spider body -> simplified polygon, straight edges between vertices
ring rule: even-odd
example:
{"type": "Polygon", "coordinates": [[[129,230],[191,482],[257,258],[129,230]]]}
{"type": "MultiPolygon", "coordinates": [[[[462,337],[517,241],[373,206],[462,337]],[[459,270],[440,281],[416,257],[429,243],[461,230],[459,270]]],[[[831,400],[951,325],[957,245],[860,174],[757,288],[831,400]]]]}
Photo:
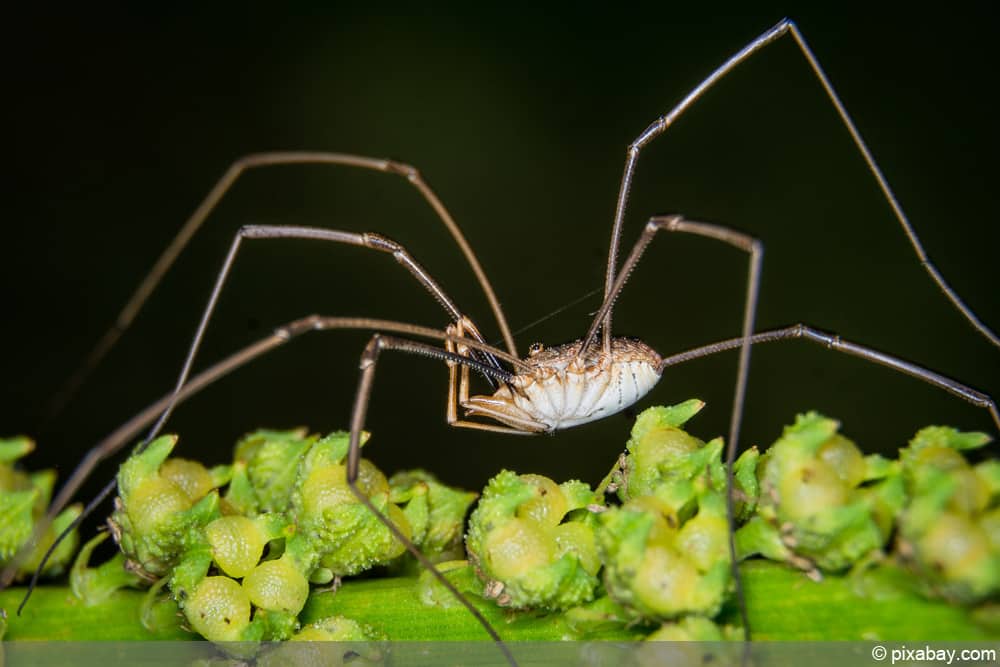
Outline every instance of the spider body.
{"type": "Polygon", "coordinates": [[[642,341],[629,338],[612,338],[610,354],[592,344],[583,356],[579,356],[582,340],[550,348],[534,345],[525,361],[529,369],[516,375],[491,396],[473,396],[462,402],[467,414],[488,417],[516,428],[535,433],[556,431],[598,420],[626,409],[638,401],[655,386],[661,375],[661,356],[642,341]]]}

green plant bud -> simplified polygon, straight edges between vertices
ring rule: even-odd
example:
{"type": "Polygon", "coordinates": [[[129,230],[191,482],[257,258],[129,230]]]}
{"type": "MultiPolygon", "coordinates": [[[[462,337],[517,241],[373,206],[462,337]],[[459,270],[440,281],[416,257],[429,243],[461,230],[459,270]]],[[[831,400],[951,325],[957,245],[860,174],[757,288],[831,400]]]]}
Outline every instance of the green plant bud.
{"type": "Polygon", "coordinates": [[[149,534],[160,531],[170,531],[183,520],[183,513],[192,506],[192,501],[186,492],[172,481],[156,477],[149,479],[135,487],[128,504],[136,510],[130,513],[133,527],[138,533],[149,534]]]}
{"type": "Polygon", "coordinates": [[[860,450],[856,445],[841,434],[836,434],[821,445],[818,451],[818,457],[828,468],[836,473],[846,488],[851,489],[857,487],[866,477],[866,462],[860,450]]]}
{"type": "Polygon", "coordinates": [[[944,512],[938,516],[929,529],[918,538],[915,544],[917,562],[931,591],[947,599],[961,603],[971,603],[985,599],[1000,590],[1000,552],[994,546],[994,541],[983,525],[964,515],[952,512],[944,512]]]}
{"type": "Polygon", "coordinates": [[[234,578],[241,578],[247,576],[257,566],[268,540],[267,536],[254,520],[244,516],[223,516],[208,524],[205,529],[205,535],[211,548],[214,561],[224,573],[234,578]]]}
{"type": "Polygon", "coordinates": [[[971,514],[977,514],[987,509],[991,499],[991,491],[987,482],[971,466],[961,470],[956,470],[951,473],[956,479],[956,488],[950,505],[952,509],[962,513],[971,514]]]}
{"type": "Polygon", "coordinates": [[[948,427],[934,426],[922,429],[899,454],[909,499],[899,522],[899,551],[901,559],[920,576],[925,592],[962,604],[972,604],[995,596],[1000,590],[1000,537],[997,516],[997,488],[1000,484],[1000,466],[993,460],[972,467],[961,452],[983,446],[990,439],[982,433],[963,433],[948,427]]]}
{"type": "Polygon", "coordinates": [[[706,507],[706,500],[702,500],[699,513],[684,524],[677,535],[676,545],[682,554],[702,572],[708,572],[716,563],[729,561],[729,548],[728,543],[729,527],[724,502],[720,496],[712,494],[716,506],[710,509],[706,507]]]}
{"type": "Polygon", "coordinates": [[[549,563],[553,559],[556,549],[555,538],[540,523],[526,519],[514,518],[489,533],[484,541],[480,562],[497,578],[502,581],[527,575],[549,563]]]}
{"type": "MultiPolygon", "coordinates": [[[[721,493],[727,488],[728,482],[723,456],[724,443],[720,437],[706,443],[679,428],[704,405],[702,401],[692,400],[675,406],[650,408],[638,416],[627,445],[628,453],[598,488],[615,490],[620,500],[626,502],[653,494],[668,505],[680,521],[695,513],[698,496],[709,488],[721,493]]],[[[750,516],[756,506],[760,490],[756,473],[759,451],[750,447],[734,462],[735,512],[736,520],[744,520],[750,516]]]]}
{"type": "MultiPolygon", "coordinates": [[[[384,564],[403,553],[405,547],[391,532],[355,495],[347,483],[344,461],[348,450],[349,435],[339,431],[319,440],[303,455],[298,471],[298,485],[291,495],[292,512],[297,521],[299,540],[295,540],[300,562],[309,562],[309,551],[317,557],[319,566],[338,576],[354,574],[379,564],[384,564]]],[[[359,462],[358,489],[409,538],[413,530],[404,514],[396,505],[389,502],[390,489],[387,479],[370,461],[363,459],[359,462]]],[[[362,443],[368,438],[363,434],[362,443]]]]}
{"type": "Polygon", "coordinates": [[[441,483],[432,475],[424,471],[418,470],[395,474],[389,481],[392,502],[402,505],[413,530],[413,540],[424,554],[434,562],[464,558],[464,547],[462,540],[465,516],[478,494],[450,487],[441,483]]]}
{"type": "MultiPolygon", "coordinates": [[[[401,555],[406,547],[390,532],[388,528],[363,505],[356,504],[351,508],[342,511],[339,517],[327,521],[332,533],[341,538],[336,546],[321,554],[319,564],[337,575],[344,576],[359,573],[377,565],[383,565],[401,555]],[[347,525],[354,527],[345,534],[343,528],[347,525]]],[[[400,508],[388,502],[386,493],[371,499],[376,506],[409,540],[411,531],[407,518],[400,508]]]]}
{"type": "Polygon", "coordinates": [[[499,604],[516,608],[537,608],[564,609],[593,599],[598,582],[596,576],[599,566],[591,516],[588,512],[569,514],[595,503],[596,497],[586,484],[574,480],[560,485],[535,475],[518,475],[510,471],[503,471],[491,480],[470,519],[466,545],[478,576],[485,582],[487,596],[495,598],[499,604]]]}
{"type": "Polygon", "coordinates": [[[0,563],[6,564],[30,538],[34,529],[34,508],[39,492],[33,488],[19,491],[3,491],[0,495],[0,563]]]}
{"type": "Polygon", "coordinates": [[[169,458],[161,466],[159,472],[162,478],[173,483],[183,490],[191,501],[195,502],[204,496],[217,486],[211,474],[202,464],[191,460],[176,458],[169,458]]]}
{"type": "Polygon", "coordinates": [[[184,614],[193,630],[210,641],[223,642],[232,642],[245,640],[244,634],[250,624],[251,604],[247,595],[239,583],[227,577],[219,576],[213,576],[203,579],[186,601],[183,608],[184,614]]]}
{"type": "Polygon", "coordinates": [[[845,486],[840,475],[823,462],[814,459],[803,461],[797,465],[787,465],[782,472],[777,489],[779,494],[783,519],[794,521],[807,519],[832,508],[840,507],[847,502],[850,490],[845,486]]]}
{"type": "Polygon", "coordinates": [[[289,558],[283,557],[276,560],[265,561],[256,566],[251,573],[247,575],[243,582],[243,587],[251,602],[257,607],[269,610],[286,612],[296,616],[305,604],[309,593],[309,584],[306,578],[289,558]]]}
{"type": "Polygon", "coordinates": [[[917,475],[922,469],[931,468],[944,471],[966,468],[968,465],[964,457],[958,451],[943,444],[927,444],[915,449],[911,446],[905,459],[907,466],[917,475]]]}
{"type": "Polygon", "coordinates": [[[604,581],[609,595],[636,615],[647,620],[662,621],[689,614],[716,615],[724,602],[731,580],[728,547],[728,525],[725,518],[725,504],[721,494],[707,489],[698,500],[696,514],[679,528],[672,527],[657,509],[658,503],[642,498],[631,501],[620,508],[612,508],[600,515],[601,530],[596,532],[602,560],[605,564],[604,581]]]}
{"type": "Polygon", "coordinates": [[[338,464],[311,471],[302,483],[300,492],[301,496],[301,513],[307,517],[322,517],[324,513],[337,511],[341,507],[358,503],[357,498],[348,486],[346,479],[346,467],[338,464]]]}
{"type": "Polygon", "coordinates": [[[689,602],[692,598],[698,575],[695,565],[682,557],[679,553],[665,547],[655,545],[647,548],[635,576],[636,608],[655,610],[657,616],[671,617],[687,612],[689,602]]]}
{"type": "MultiPolygon", "coordinates": [[[[346,466],[339,463],[329,463],[323,466],[314,466],[307,474],[302,482],[299,492],[295,494],[294,502],[304,516],[319,517],[325,514],[338,511],[340,507],[358,504],[358,500],[348,485],[346,475],[346,466]]],[[[389,489],[387,478],[369,461],[363,458],[359,463],[357,485],[360,491],[370,497],[380,494],[387,494],[389,489]]]]}
{"type": "Polygon", "coordinates": [[[915,496],[931,495],[938,492],[938,485],[943,483],[940,476],[944,474],[949,478],[951,487],[947,503],[950,508],[963,513],[972,513],[982,511],[988,506],[991,496],[990,480],[980,477],[968,463],[960,452],[941,446],[930,445],[916,450],[902,450],[901,454],[910,492],[915,496]]]}
{"type": "MultiPolygon", "coordinates": [[[[13,466],[17,461],[34,450],[35,443],[25,436],[0,439],[0,568],[4,568],[33,537],[36,541],[32,550],[21,558],[15,577],[19,579],[32,574],[57,536],[71,524],[81,511],[80,504],[65,508],[39,536],[35,534],[48,509],[55,483],[55,470],[26,473],[13,466]]],[[[71,559],[78,543],[78,535],[74,530],[51,554],[42,575],[48,577],[62,573],[71,559]]]]}
{"type": "Polygon", "coordinates": [[[379,494],[387,493],[389,490],[389,485],[386,476],[369,460],[362,458],[359,462],[357,484],[358,488],[366,495],[370,497],[379,494]]]}
{"type": "Polygon", "coordinates": [[[624,501],[652,493],[666,479],[691,479],[704,469],[703,462],[692,455],[704,448],[704,442],[687,433],[679,428],[705,405],[702,401],[692,400],[673,407],[653,407],[642,412],[637,418],[627,445],[629,455],[626,459],[621,479],[616,480],[619,498],[624,501]]]}
{"type": "Polygon", "coordinates": [[[960,575],[963,570],[975,569],[975,564],[989,556],[989,539],[981,529],[966,517],[952,513],[945,513],[940,516],[928,532],[923,535],[920,547],[925,556],[933,565],[934,569],[940,570],[945,576],[960,575]]]}
{"type": "Polygon", "coordinates": [[[245,437],[236,445],[236,461],[246,463],[246,474],[255,495],[260,510],[267,512],[279,512],[288,509],[291,494],[298,480],[299,467],[304,455],[317,440],[317,436],[306,436],[304,428],[290,431],[277,431],[259,430],[245,437]]]}
{"type": "Polygon", "coordinates": [[[575,555],[584,571],[591,575],[596,576],[600,569],[601,565],[593,527],[580,521],[571,521],[555,527],[554,534],[556,549],[555,556],[560,558],[566,555],[575,555]]]}
{"type": "Polygon", "coordinates": [[[137,569],[146,571],[153,578],[164,575],[182,552],[184,539],[191,524],[191,517],[186,514],[192,506],[191,500],[181,487],[160,476],[159,469],[177,442],[177,437],[168,435],[155,439],[140,453],[134,454],[121,465],[118,476],[119,495],[109,524],[113,535],[131,561],[137,563],[137,569]]]}
{"type": "Polygon", "coordinates": [[[519,506],[516,512],[517,517],[524,518],[548,526],[557,526],[568,511],[568,501],[556,483],[547,477],[531,474],[520,474],[521,480],[537,488],[533,497],[519,506]]]}
{"type": "Polygon", "coordinates": [[[769,535],[758,526],[742,540],[743,546],[775,557],[780,551],[773,543],[775,530],[786,548],[785,560],[796,567],[810,569],[815,566],[825,570],[843,570],[884,546],[891,532],[892,518],[898,514],[905,499],[895,478],[898,474],[895,467],[882,464],[879,459],[864,459],[853,443],[837,433],[838,423],[813,412],[797,417],[794,425],[786,427],[782,435],[761,458],[758,473],[761,485],[758,512],[773,528],[769,535]],[[863,482],[870,482],[865,488],[858,486],[863,482]]]}

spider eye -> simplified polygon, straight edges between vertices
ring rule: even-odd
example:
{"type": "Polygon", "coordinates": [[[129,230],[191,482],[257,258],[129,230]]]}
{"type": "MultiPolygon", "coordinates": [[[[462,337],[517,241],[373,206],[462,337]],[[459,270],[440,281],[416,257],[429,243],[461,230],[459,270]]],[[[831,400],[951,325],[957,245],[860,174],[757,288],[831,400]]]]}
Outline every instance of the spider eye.
{"type": "Polygon", "coordinates": [[[544,350],[544,345],[541,343],[534,343],[530,345],[528,352],[530,357],[536,355],[544,350]]]}

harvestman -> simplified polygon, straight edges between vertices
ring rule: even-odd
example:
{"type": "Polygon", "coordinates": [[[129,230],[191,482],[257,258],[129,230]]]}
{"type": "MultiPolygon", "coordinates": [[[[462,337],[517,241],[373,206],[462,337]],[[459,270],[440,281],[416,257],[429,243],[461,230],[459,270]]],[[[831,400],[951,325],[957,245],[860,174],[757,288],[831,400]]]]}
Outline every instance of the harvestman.
{"type": "MultiPolygon", "coordinates": [[[[641,149],[663,133],[712,86],[755,53],[787,34],[791,35],[837,111],[925,269],[955,307],[981,335],[1000,348],[1000,338],[976,317],[934,267],[852,120],[796,25],[786,18],[755,39],[722,64],[666,114],[655,121],[629,145],[612,230],[602,304],[585,335],[577,341],[551,348],[533,345],[526,358],[519,358],[512,333],[491,285],[459,227],[416,169],[402,163],[341,154],[301,152],[259,154],[245,157],[233,164],[181,229],[78,372],[68,382],[56,401],[66,400],[124,332],[184,246],[243,172],[261,166],[310,163],[349,166],[404,176],[424,197],[454,238],[476,276],[497,321],[506,349],[488,345],[479,330],[405,248],[384,236],[298,226],[243,226],[236,234],[211,293],[174,390],[112,433],[83,459],[50,507],[50,517],[64,507],[97,463],[115,453],[144,427],[154,423],[140,446],[140,450],[158,434],[176,405],[234,369],[310,330],[363,329],[441,341],[443,346],[376,332],[362,352],[360,378],[352,413],[346,480],[354,493],[479,621],[512,663],[516,664],[492,625],[434,568],[385,515],[381,515],[356,485],[360,455],[359,444],[378,360],[383,350],[398,350],[444,361],[449,369],[446,421],[452,426],[516,434],[547,433],[599,419],[630,407],[655,385],[667,366],[737,347],[740,351],[727,448],[727,474],[730,487],[743,409],[751,344],[802,338],[915,377],[989,411],[1000,431],[1000,415],[992,398],[934,372],[802,324],[753,334],[763,248],[758,240],[725,227],[669,216],[651,218],[620,268],[616,269],[622,228],[629,192],[641,149]],[[362,318],[309,316],[278,328],[271,334],[189,379],[193,362],[225,281],[244,239],[311,239],[354,245],[391,254],[444,308],[452,322],[444,331],[404,323],[362,318]],[[750,254],[742,335],[665,358],[640,341],[611,336],[613,305],[653,237],[660,231],[690,233],[725,242],[750,254]],[[485,376],[493,395],[469,395],[470,369],[485,376]]],[[[730,544],[734,577],[747,639],[750,635],[731,535],[730,544]]],[[[112,480],[85,509],[87,515],[116,487],[112,480]]],[[[9,567],[0,583],[7,585],[14,574],[9,567]]],[[[728,495],[728,508],[731,527],[733,498],[728,495]]]]}

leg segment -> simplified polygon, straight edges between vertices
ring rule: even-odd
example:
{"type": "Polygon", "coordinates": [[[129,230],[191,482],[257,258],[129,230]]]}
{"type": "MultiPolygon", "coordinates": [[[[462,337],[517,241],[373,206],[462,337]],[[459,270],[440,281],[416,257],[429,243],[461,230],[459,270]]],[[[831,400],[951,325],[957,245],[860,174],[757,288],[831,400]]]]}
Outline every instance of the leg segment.
{"type": "Polygon", "coordinates": [[[282,165],[327,164],[359,168],[403,176],[413,185],[432,208],[453,237],[473,271],[492,309],[508,351],[513,356],[517,356],[514,340],[499,302],[485,273],[458,225],[415,167],[394,161],[337,153],[296,151],[253,154],[240,158],[231,165],[187,220],[117,316],[114,324],[102,337],[88,355],[81,366],[74,372],[53,399],[50,408],[50,414],[56,414],[61,410],[129,326],[186,245],[242,174],[253,168],[282,165]]]}
{"type": "MultiPolygon", "coordinates": [[[[843,339],[839,336],[825,332],[804,324],[797,324],[788,327],[753,334],[749,338],[750,344],[799,339],[807,340],[824,346],[829,349],[840,352],[878,364],[915,378],[949,393],[975,406],[987,409],[1000,433],[1000,411],[992,397],[938,373],[879,351],[843,339]]],[[[661,369],[742,346],[746,340],[741,337],[724,340],[664,358],[661,364],[661,369]]]]}
{"type": "Polygon", "coordinates": [[[387,349],[404,351],[465,365],[473,365],[468,358],[431,346],[413,341],[376,334],[365,348],[360,362],[361,374],[351,419],[350,447],[348,453],[346,479],[352,492],[390,531],[406,548],[455,598],[461,602],[483,627],[497,645],[510,665],[517,667],[515,659],[494,628],[471,602],[453,586],[386,515],[379,511],[357,485],[360,459],[360,437],[363,429],[377,362],[382,351],[387,349]]]}
{"type": "MultiPolygon", "coordinates": [[[[603,323],[604,329],[603,343],[606,354],[610,354],[609,324],[613,305],[645,250],[659,230],[690,233],[725,242],[750,254],[750,260],[743,318],[742,336],[739,340],[740,352],[726,453],[727,489],[733,489],[733,471],[744,407],[749,368],[751,337],[758,299],[763,247],[759,240],[723,226],[685,220],[679,216],[650,218],[614,281],[584,338],[578,356],[582,357],[588,345],[595,344],[596,331],[603,323]]],[[[727,496],[727,517],[729,524],[729,547],[732,569],[745,637],[749,641],[751,633],[736,555],[734,501],[731,491],[727,496]]]]}
{"type": "MultiPolygon", "coordinates": [[[[402,246],[387,238],[371,233],[361,234],[320,228],[289,226],[255,226],[243,226],[235,236],[215,283],[186,357],[175,388],[177,394],[185,383],[220,294],[244,239],[258,239],[291,238],[330,241],[363,247],[389,253],[413,275],[435,298],[449,314],[451,318],[457,320],[463,317],[458,308],[442,289],[402,246]]],[[[146,442],[152,441],[175,407],[171,403],[164,411],[146,438],[146,442]]],[[[473,356],[482,355],[485,363],[495,369],[501,369],[498,359],[489,352],[474,352],[473,356]]]]}
{"type": "MultiPolygon", "coordinates": [[[[35,535],[40,535],[46,530],[50,522],[70,501],[98,464],[118,452],[142,430],[158,419],[169,408],[175,407],[219,379],[263,355],[306,333],[317,331],[349,329],[390,331],[415,336],[460,343],[464,347],[501,359],[516,368],[524,368],[523,362],[498,349],[475,340],[457,338],[443,331],[406,323],[364,318],[327,317],[312,315],[289,323],[276,329],[272,334],[247,346],[196,375],[176,390],[166,394],[114,431],[88,452],[74,470],[52,502],[45,517],[37,523],[35,535]]],[[[114,478],[87,506],[83,513],[56,539],[43,558],[33,577],[21,608],[26,603],[41,571],[58,544],[116,489],[114,478]]],[[[27,543],[0,575],[0,591],[10,584],[18,567],[38,537],[27,543]]],[[[495,370],[490,370],[500,380],[508,377],[495,370]]],[[[470,363],[483,364],[470,359],[470,363]]]]}
{"type": "MultiPolygon", "coordinates": [[[[629,193],[640,151],[643,147],[662,134],[690,107],[706,92],[733,70],[756,53],[786,34],[790,34],[836,110],[843,124],[850,134],[863,159],[911,244],[921,264],[952,304],[975,329],[995,346],[1000,347],[1000,337],[980,320],[949,285],[928,257],[917,235],[868,147],[821,66],[796,25],[790,19],[784,19],[751,42],[727,60],[681,100],[676,106],[645,129],[628,147],[624,172],[617,201],[609,251],[605,287],[605,299],[614,291],[617,258],[623,222],[629,193]]],[[[604,315],[603,338],[606,351],[610,343],[612,314],[610,310],[604,315]]]]}

